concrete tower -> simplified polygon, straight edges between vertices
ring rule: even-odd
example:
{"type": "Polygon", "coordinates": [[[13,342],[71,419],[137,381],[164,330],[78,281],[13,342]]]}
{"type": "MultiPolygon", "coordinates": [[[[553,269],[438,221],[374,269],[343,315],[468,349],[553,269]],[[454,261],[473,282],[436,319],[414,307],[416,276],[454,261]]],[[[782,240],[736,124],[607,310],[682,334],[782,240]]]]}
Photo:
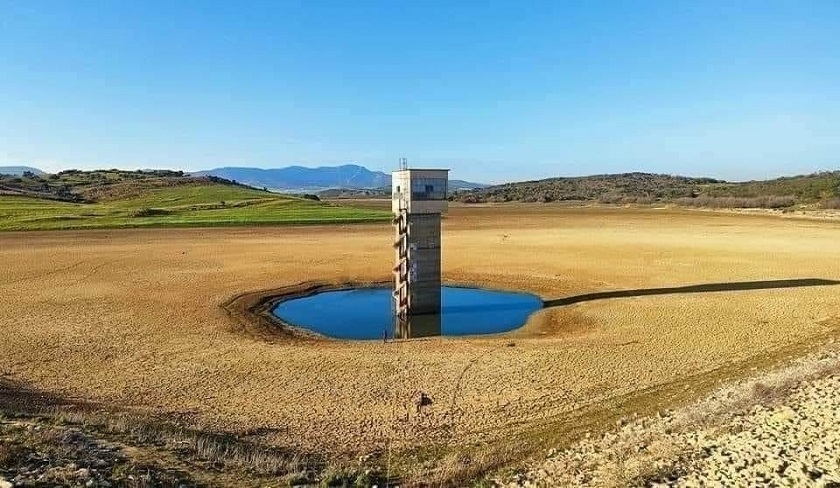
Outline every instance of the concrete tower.
{"type": "Polygon", "coordinates": [[[448,170],[436,169],[408,169],[403,158],[400,170],[392,173],[392,209],[394,216],[393,222],[396,230],[396,239],[394,244],[396,259],[394,270],[395,279],[394,300],[397,319],[407,320],[410,315],[439,314],[441,309],[441,216],[448,208],[447,199],[448,170]]]}

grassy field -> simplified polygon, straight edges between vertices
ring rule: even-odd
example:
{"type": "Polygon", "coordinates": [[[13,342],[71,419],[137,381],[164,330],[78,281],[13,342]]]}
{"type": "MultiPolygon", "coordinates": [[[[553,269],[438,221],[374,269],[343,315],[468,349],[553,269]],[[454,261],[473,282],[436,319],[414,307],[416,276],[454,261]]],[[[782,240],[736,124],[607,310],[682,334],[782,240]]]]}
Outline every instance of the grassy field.
{"type": "MultiPolygon", "coordinates": [[[[230,435],[239,441],[270,447],[300,460],[323,458],[313,469],[319,477],[342,469],[397,474],[407,483],[462,485],[483,473],[612,425],[625,413],[648,413],[689,400],[715,386],[840,335],[839,286],[809,279],[840,279],[840,222],[677,210],[560,207],[548,205],[454,206],[444,222],[444,279],[449,282],[534,292],[548,301],[603,291],[636,290],[609,298],[547,308],[533,316],[522,330],[496,337],[440,338],[390,343],[295,340],[279,333],[254,334],[251,327],[230,317],[220,305],[239,294],[308,282],[380,281],[390,279],[392,230],[387,222],[347,226],[104,230],[80,232],[25,232],[0,234],[0,378],[59,397],[96,402],[98,408],[177,423],[184,428],[230,435]],[[435,401],[424,413],[416,413],[412,402],[418,390],[428,393],[435,401]]],[[[179,208],[184,203],[162,195],[125,207],[108,203],[115,213],[141,206],[179,208]]],[[[244,212],[269,202],[217,211],[244,212]]]]}
{"type": "Polygon", "coordinates": [[[140,195],[97,203],[75,203],[21,196],[0,196],[0,230],[35,230],[152,227],[297,224],[386,221],[390,213],[336,206],[315,201],[222,184],[169,187],[146,190],[140,195]]]}

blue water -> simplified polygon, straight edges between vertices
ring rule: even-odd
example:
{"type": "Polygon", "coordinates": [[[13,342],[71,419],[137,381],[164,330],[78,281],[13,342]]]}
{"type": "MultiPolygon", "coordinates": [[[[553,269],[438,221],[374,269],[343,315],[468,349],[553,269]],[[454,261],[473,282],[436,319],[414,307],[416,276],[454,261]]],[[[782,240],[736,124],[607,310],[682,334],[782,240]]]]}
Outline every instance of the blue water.
{"type": "Polygon", "coordinates": [[[289,324],[311,330],[325,336],[342,339],[382,339],[385,332],[389,338],[405,338],[441,335],[452,336],[488,334],[506,332],[521,327],[532,313],[543,307],[543,302],[538,297],[529,294],[472,288],[442,287],[442,313],[438,315],[424,315],[412,316],[408,324],[398,324],[393,315],[391,288],[362,288],[321,292],[313,295],[281,302],[271,311],[274,315],[289,324]]]}

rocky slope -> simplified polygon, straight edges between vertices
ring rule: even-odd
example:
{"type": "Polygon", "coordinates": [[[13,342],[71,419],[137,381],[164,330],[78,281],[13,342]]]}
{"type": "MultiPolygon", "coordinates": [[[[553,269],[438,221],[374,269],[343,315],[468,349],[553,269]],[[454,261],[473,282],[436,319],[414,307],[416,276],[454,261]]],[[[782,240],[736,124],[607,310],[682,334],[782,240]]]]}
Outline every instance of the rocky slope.
{"type": "Polygon", "coordinates": [[[170,486],[182,488],[200,485],[193,481],[186,473],[139,462],[130,455],[126,446],[96,438],[78,426],[56,425],[43,418],[12,419],[0,417],[0,488],[39,486],[107,487],[116,486],[170,486]]]}
{"type": "Polygon", "coordinates": [[[684,487],[717,486],[803,486],[840,487],[840,356],[835,346],[816,355],[806,358],[778,371],[726,387],[697,403],[673,412],[662,412],[655,418],[631,419],[605,435],[583,440],[567,449],[550,451],[546,459],[531,466],[528,470],[497,480],[499,486],[674,486],[684,487]]]}

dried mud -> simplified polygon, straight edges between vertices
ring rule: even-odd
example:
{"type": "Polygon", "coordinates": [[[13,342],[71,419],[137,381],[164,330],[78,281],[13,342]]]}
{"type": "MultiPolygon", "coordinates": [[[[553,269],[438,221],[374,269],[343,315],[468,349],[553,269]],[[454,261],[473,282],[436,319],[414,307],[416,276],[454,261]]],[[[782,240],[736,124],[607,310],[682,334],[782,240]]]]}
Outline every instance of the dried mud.
{"type": "Polygon", "coordinates": [[[386,225],[0,233],[0,375],[61,395],[159,415],[179,415],[198,427],[239,432],[264,429],[266,443],[339,457],[390,450],[483,445],[491,447],[540,431],[563,429],[562,419],[574,412],[591,412],[595,420],[616,398],[656,390],[656,403],[684,397],[682,379],[717,371],[720,382],[799,347],[836,337],[840,285],[772,287],[774,280],[840,280],[840,222],[671,210],[574,208],[547,205],[455,206],[444,222],[444,279],[451,282],[533,292],[550,301],[595,292],[718,284],[694,293],[646,294],[575,303],[538,311],[524,328],[504,336],[427,339],[393,343],[324,341],[300,336],[243,315],[231,300],[250,296],[246,310],[268,295],[246,295],[256,290],[289,291],[303,283],[381,282],[390,279],[392,230],[386,225]],[[435,402],[418,414],[412,401],[418,391],[429,393],[435,402]],[[726,283],[772,283],[765,288],[724,290],[726,283]]]}

